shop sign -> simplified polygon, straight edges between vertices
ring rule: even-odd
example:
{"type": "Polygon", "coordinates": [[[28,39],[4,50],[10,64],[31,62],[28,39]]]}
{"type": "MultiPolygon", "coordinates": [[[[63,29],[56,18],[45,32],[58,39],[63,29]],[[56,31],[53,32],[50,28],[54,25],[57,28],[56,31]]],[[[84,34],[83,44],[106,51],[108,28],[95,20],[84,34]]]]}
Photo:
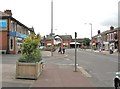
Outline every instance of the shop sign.
{"type": "Polygon", "coordinates": [[[7,26],[7,21],[5,20],[0,20],[0,28],[6,28],[7,26]]]}
{"type": "Polygon", "coordinates": [[[23,39],[27,37],[26,35],[18,32],[9,32],[9,35],[15,37],[23,38],[23,39]]]}

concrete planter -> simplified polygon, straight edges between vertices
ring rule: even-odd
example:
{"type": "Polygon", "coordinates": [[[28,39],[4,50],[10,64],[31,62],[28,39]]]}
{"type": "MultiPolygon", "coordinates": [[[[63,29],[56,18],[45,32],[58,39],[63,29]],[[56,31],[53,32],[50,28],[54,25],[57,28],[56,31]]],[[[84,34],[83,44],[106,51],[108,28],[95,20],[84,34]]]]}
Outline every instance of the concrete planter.
{"type": "Polygon", "coordinates": [[[41,62],[33,63],[26,63],[20,62],[16,62],[16,78],[20,78],[33,79],[37,79],[42,72],[43,70],[43,62],[39,61],[41,62]]]}

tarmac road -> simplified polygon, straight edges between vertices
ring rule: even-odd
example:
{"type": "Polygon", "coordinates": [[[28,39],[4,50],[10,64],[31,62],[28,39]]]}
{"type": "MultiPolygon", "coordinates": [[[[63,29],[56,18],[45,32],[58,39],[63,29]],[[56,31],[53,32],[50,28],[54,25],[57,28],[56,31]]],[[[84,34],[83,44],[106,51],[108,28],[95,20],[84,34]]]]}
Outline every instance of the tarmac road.
{"type": "MultiPolygon", "coordinates": [[[[95,86],[96,87],[113,87],[113,80],[115,76],[115,72],[118,71],[118,56],[116,55],[117,56],[107,54],[105,55],[100,53],[96,53],[89,51],[90,52],[78,49],[77,52],[77,61],[78,65],[88,72],[92,77],[89,78],[93,83],[95,86]]],[[[74,62],[74,53],[75,53],[74,49],[68,49],[66,52],[66,54],[69,60],[73,60],[74,62]]]]}

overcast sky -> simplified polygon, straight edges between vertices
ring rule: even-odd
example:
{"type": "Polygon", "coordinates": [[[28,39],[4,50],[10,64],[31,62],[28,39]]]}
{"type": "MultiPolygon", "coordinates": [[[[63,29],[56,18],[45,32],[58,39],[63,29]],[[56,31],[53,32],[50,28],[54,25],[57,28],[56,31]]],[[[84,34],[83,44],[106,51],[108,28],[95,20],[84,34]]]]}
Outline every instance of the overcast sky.
{"type": "MultiPolygon", "coordinates": [[[[74,32],[77,32],[78,34],[78,38],[91,37],[91,32],[90,25],[88,24],[83,24],[86,23],[92,23],[92,28],[93,26],[92,33],[93,31],[93,36],[96,35],[98,30],[101,30],[101,32],[107,30],[109,30],[109,28],[111,25],[115,27],[117,27],[118,17],[118,1],[120,0],[53,0],[54,7],[53,5],[54,11],[53,9],[54,13],[53,15],[54,19],[53,32],[59,35],[60,34],[65,35],[65,34],[74,36],[74,32]]],[[[16,19],[22,23],[29,27],[34,27],[36,33],[40,33],[43,36],[49,34],[51,31],[51,0],[0,0],[1,5],[0,6],[0,11],[4,11],[4,10],[8,9],[12,10],[13,16],[16,19]]]]}

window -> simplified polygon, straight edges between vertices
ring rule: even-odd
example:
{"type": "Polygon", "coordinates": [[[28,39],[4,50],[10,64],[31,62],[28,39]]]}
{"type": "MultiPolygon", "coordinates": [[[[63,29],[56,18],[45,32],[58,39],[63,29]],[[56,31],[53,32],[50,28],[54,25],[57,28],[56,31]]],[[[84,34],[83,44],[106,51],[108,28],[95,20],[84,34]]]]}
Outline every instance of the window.
{"type": "Polygon", "coordinates": [[[5,20],[0,20],[0,28],[6,28],[7,26],[7,21],[5,20]]]}
{"type": "Polygon", "coordinates": [[[11,49],[13,49],[13,40],[12,38],[10,42],[11,44],[11,49]]]}
{"type": "Polygon", "coordinates": [[[16,26],[15,22],[11,21],[11,30],[12,32],[16,31],[16,26]]]}
{"type": "Polygon", "coordinates": [[[13,51],[14,49],[14,37],[10,37],[9,45],[10,49],[10,51],[13,51]]]}
{"type": "Polygon", "coordinates": [[[114,39],[117,40],[117,33],[114,34],[114,39]]]}

